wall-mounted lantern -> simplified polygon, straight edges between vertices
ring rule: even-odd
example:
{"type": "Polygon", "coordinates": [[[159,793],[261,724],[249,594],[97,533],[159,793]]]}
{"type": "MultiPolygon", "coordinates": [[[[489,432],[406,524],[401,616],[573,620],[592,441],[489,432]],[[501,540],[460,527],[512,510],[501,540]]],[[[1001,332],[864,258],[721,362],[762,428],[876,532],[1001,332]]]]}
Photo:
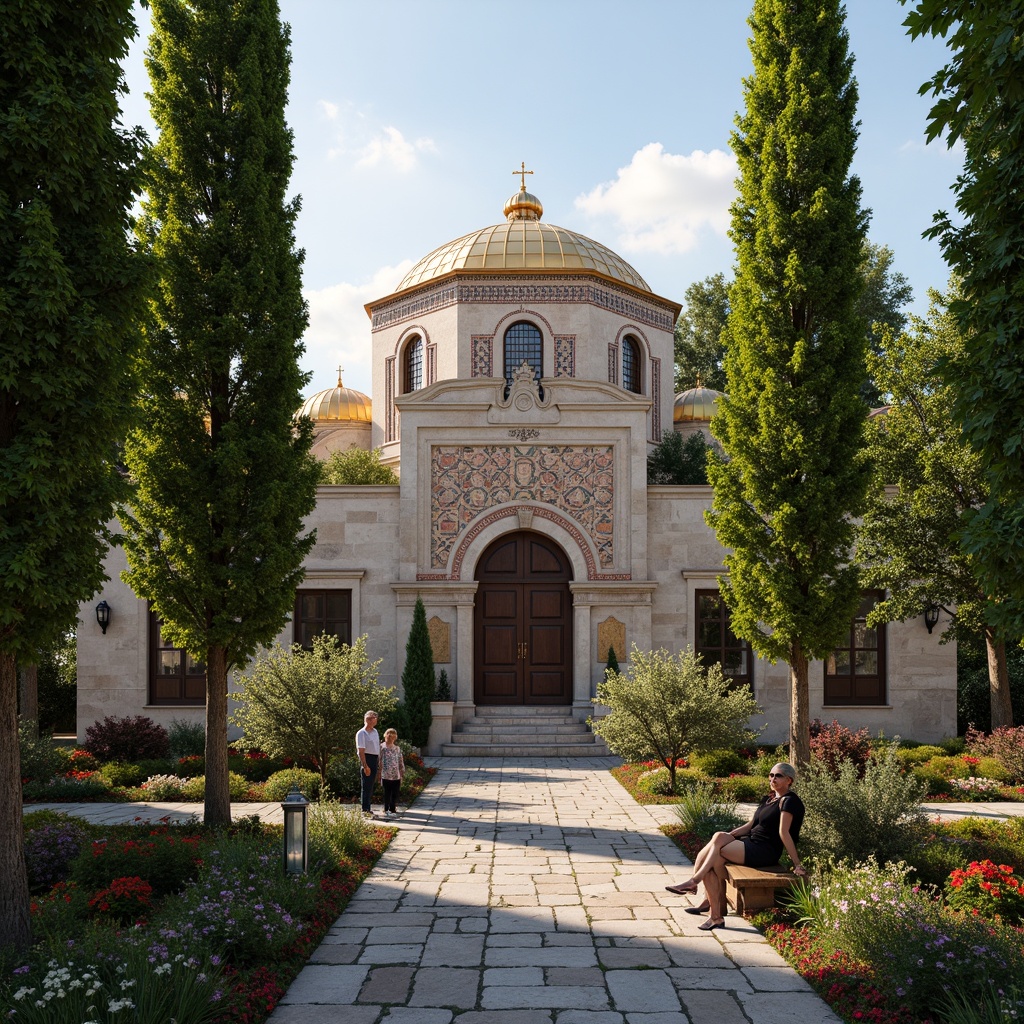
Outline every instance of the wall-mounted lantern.
{"type": "Polygon", "coordinates": [[[308,857],[308,801],[294,784],[282,802],[282,808],[284,816],[284,844],[283,851],[285,872],[289,874],[303,874],[307,871],[308,857]]]}
{"type": "Polygon", "coordinates": [[[924,613],[925,624],[930,635],[939,619],[940,609],[939,605],[930,602],[925,608],[924,613]]]}
{"type": "Polygon", "coordinates": [[[99,624],[104,635],[110,622],[112,609],[105,600],[101,600],[96,606],[95,611],[97,623],[99,624]]]}

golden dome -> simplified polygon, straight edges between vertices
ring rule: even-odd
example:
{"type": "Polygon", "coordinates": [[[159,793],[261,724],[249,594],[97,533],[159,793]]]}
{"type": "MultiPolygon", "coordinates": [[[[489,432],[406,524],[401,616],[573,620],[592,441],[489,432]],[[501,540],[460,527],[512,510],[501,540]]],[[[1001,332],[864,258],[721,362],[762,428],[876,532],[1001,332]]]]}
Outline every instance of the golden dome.
{"type": "Polygon", "coordinates": [[[709,422],[718,410],[717,405],[720,398],[724,397],[722,392],[703,387],[699,384],[695,387],[684,391],[677,395],[674,402],[673,422],[709,422]]]}
{"type": "Polygon", "coordinates": [[[441,246],[420,260],[403,279],[396,291],[400,292],[455,272],[498,272],[517,271],[592,272],[650,294],[651,289],[635,269],[604,245],[573,231],[539,221],[544,209],[539,199],[523,187],[505,203],[504,210],[507,220],[503,223],[483,228],[441,246]]]}
{"type": "Polygon", "coordinates": [[[308,417],[316,422],[339,422],[368,423],[372,422],[372,405],[370,397],[360,392],[343,386],[341,375],[339,370],[338,385],[334,388],[323,390],[306,399],[297,415],[308,417]]]}

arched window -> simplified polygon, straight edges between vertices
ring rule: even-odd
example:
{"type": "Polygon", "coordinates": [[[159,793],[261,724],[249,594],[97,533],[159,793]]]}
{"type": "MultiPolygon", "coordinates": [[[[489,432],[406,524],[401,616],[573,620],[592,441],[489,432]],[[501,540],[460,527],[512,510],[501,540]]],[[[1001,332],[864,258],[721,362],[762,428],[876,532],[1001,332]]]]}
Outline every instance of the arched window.
{"type": "Polygon", "coordinates": [[[642,393],[642,367],[640,346],[632,336],[627,336],[623,339],[622,348],[622,385],[625,390],[638,394],[642,393]]]}
{"type": "Polygon", "coordinates": [[[422,337],[415,336],[408,342],[405,352],[403,372],[403,385],[402,392],[407,394],[423,388],[423,361],[424,349],[422,337]]]}
{"type": "Polygon", "coordinates": [[[534,380],[539,381],[543,374],[542,370],[543,340],[540,330],[532,323],[523,321],[512,324],[504,334],[504,375],[506,382],[506,393],[511,386],[513,375],[525,361],[533,370],[534,380]]]}

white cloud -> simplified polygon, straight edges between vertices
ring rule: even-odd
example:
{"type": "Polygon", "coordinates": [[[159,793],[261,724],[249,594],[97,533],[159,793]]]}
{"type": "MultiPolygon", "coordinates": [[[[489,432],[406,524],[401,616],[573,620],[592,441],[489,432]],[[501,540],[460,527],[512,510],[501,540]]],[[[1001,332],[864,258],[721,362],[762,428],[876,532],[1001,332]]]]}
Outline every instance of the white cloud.
{"type": "Polygon", "coordinates": [[[306,390],[308,395],[336,384],[338,365],[342,366],[345,386],[370,394],[372,378],[370,321],[364,308],[365,303],[382,297],[392,292],[414,263],[410,259],[395,266],[382,267],[367,281],[361,284],[340,283],[320,290],[308,290],[304,293],[309,305],[309,324],[304,339],[306,351],[302,361],[303,368],[314,375],[306,390]]]}
{"type": "Polygon", "coordinates": [[[325,100],[319,100],[318,104],[328,119],[329,120],[333,121],[337,119],[340,111],[338,104],[325,100]]]}
{"type": "Polygon", "coordinates": [[[928,142],[922,139],[910,139],[904,142],[899,148],[900,154],[924,155],[961,163],[965,157],[965,147],[962,139],[958,139],[952,146],[947,146],[944,140],[935,140],[928,142]]]}
{"type": "Polygon", "coordinates": [[[594,218],[613,218],[619,230],[617,246],[627,251],[648,251],[666,255],[685,252],[696,246],[700,232],[707,229],[724,236],[729,222],[728,208],[734,196],[738,169],[734,155],[717,149],[707,152],[695,150],[689,156],[665,153],[661,143],[650,143],[635,153],[629,165],[619,169],[616,180],[596,186],[592,191],[576,198],[575,206],[594,218]]]}
{"type": "Polygon", "coordinates": [[[401,173],[409,173],[417,166],[419,154],[427,152],[432,153],[436,152],[436,147],[432,139],[424,138],[408,141],[398,129],[392,126],[385,126],[382,133],[372,138],[368,144],[359,150],[356,167],[375,167],[382,164],[390,166],[401,173]]]}

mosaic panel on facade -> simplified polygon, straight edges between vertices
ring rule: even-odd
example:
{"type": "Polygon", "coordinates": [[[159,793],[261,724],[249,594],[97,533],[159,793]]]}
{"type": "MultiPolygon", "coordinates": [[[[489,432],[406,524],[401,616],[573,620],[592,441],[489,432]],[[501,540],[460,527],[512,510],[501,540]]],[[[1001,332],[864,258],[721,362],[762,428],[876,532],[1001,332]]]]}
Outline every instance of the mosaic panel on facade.
{"type": "Polygon", "coordinates": [[[555,377],[573,378],[575,374],[575,335],[556,335],[554,339],[555,351],[555,377]]]}
{"type": "Polygon", "coordinates": [[[471,377],[493,377],[493,335],[471,335],[471,377]]]}
{"type": "Polygon", "coordinates": [[[371,329],[375,332],[412,318],[459,303],[514,304],[589,304],[612,311],[631,321],[643,323],[670,332],[674,329],[675,316],[672,309],[652,296],[651,303],[640,301],[625,290],[620,290],[610,285],[599,286],[583,279],[572,280],[557,284],[525,283],[509,283],[506,276],[495,277],[492,281],[480,278],[428,289],[417,296],[384,304],[373,311],[371,329]]]}
{"type": "Polygon", "coordinates": [[[600,567],[613,565],[614,448],[610,445],[563,445],[498,444],[477,446],[433,445],[431,453],[431,565],[437,569],[445,566],[463,531],[488,508],[516,501],[534,501],[550,505],[575,523],[596,549],[600,567]]]}
{"type": "Polygon", "coordinates": [[[662,438],[661,419],[661,359],[654,356],[651,360],[652,382],[652,396],[653,402],[651,423],[652,427],[652,437],[654,441],[660,442],[662,438]]]}
{"type": "Polygon", "coordinates": [[[610,383],[617,384],[618,380],[618,345],[612,341],[608,348],[608,379],[610,383]]]}

